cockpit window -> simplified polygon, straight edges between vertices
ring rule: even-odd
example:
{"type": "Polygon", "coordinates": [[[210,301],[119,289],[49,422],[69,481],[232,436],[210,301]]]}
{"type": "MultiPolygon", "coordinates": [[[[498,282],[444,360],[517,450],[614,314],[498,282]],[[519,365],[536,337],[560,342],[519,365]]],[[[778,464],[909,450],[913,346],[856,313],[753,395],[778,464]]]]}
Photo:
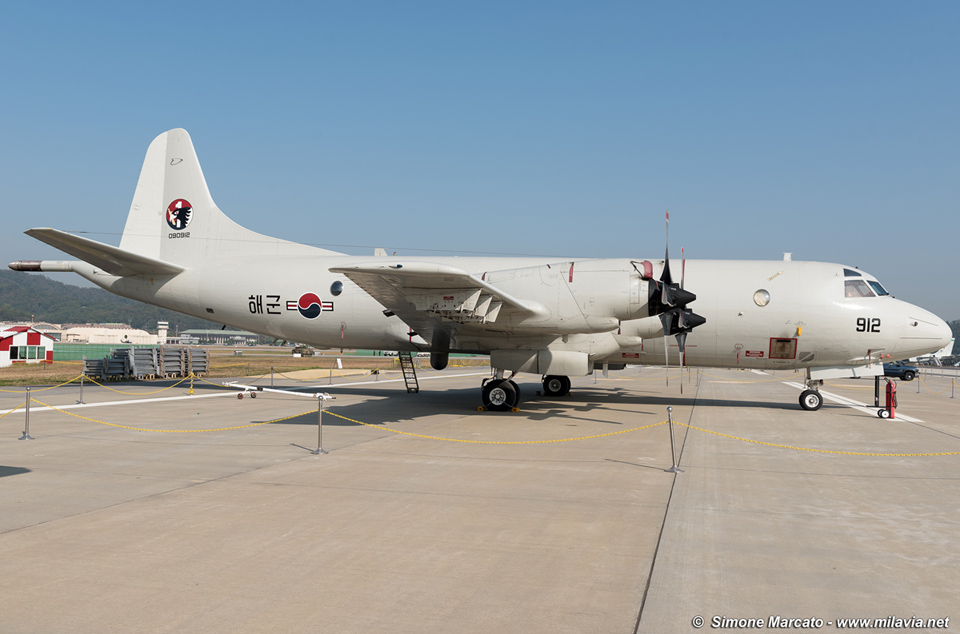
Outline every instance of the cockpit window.
{"type": "Polygon", "coordinates": [[[846,280],[844,284],[845,292],[845,297],[850,298],[874,297],[874,293],[866,282],[858,279],[859,280],[846,280]]]}
{"type": "Polygon", "coordinates": [[[846,268],[844,268],[844,276],[847,277],[860,277],[861,275],[860,271],[853,270],[846,268]]]}
{"type": "Polygon", "coordinates": [[[889,294],[885,289],[878,281],[868,280],[869,283],[878,296],[885,296],[889,294]]]}

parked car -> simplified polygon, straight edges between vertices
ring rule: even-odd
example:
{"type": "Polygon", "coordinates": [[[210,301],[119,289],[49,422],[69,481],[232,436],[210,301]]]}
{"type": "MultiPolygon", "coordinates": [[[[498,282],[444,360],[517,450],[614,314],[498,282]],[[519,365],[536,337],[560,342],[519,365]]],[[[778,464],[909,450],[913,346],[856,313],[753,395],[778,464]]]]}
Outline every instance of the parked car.
{"type": "Polygon", "coordinates": [[[884,376],[899,378],[904,381],[912,381],[916,376],[918,371],[917,367],[905,364],[903,361],[896,361],[894,362],[888,362],[883,364],[884,368],[884,376]]]}

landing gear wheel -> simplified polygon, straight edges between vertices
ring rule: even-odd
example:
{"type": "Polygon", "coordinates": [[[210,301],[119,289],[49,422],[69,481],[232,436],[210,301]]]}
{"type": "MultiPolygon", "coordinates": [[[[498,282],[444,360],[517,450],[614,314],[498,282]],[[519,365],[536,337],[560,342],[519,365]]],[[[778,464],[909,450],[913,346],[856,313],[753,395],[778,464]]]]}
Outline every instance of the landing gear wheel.
{"type": "Polygon", "coordinates": [[[511,380],[506,380],[511,386],[514,390],[516,394],[516,398],[513,407],[516,408],[520,405],[521,399],[521,391],[519,385],[515,381],[511,380]]]}
{"type": "Polygon", "coordinates": [[[542,383],[545,395],[559,397],[565,396],[569,393],[571,386],[570,378],[565,376],[550,375],[543,378],[542,383]]]}
{"type": "Polygon", "coordinates": [[[815,411],[820,409],[823,403],[823,398],[818,391],[809,389],[802,392],[799,399],[799,402],[802,408],[809,411],[815,411]]]}
{"type": "Polygon", "coordinates": [[[516,384],[511,381],[503,379],[494,379],[486,383],[482,389],[482,400],[484,408],[490,411],[510,411],[519,404],[519,392],[515,388],[516,384]]]}

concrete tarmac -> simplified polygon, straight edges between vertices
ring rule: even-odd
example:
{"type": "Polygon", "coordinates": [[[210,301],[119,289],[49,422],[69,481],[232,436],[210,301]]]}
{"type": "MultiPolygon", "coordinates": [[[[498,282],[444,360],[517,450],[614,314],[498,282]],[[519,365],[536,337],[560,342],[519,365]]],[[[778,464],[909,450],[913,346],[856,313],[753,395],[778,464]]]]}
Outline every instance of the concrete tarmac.
{"type": "MultiPolygon", "coordinates": [[[[704,370],[664,383],[662,369],[635,369],[576,380],[570,396],[556,400],[535,396],[539,382],[520,379],[524,400],[518,413],[478,412],[480,379],[476,371],[421,372],[421,393],[406,394],[402,381],[348,376],[316,384],[277,377],[276,385],[324,390],[337,397],[324,405],[323,455],[317,455],[317,400],[271,392],[241,399],[220,386],[197,382],[191,397],[186,383],[159,392],[172,382],[85,386],[83,407],[75,384],[33,394],[30,440],[22,440],[23,410],[0,417],[0,633],[65,632],[689,632],[699,616],[709,630],[714,619],[822,618],[822,629],[837,629],[844,618],[952,618],[960,590],[960,516],[953,501],[960,472],[960,400],[951,399],[952,375],[900,384],[900,411],[912,420],[882,420],[873,413],[873,381],[830,381],[826,403],[819,412],[802,411],[798,404],[800,374],[704,370]],[[666,407],[672,406],[682,474],[672,474],[666,407]]],[[[0,414],[23,403],[23,394],[0,391],[0,414]]]]}

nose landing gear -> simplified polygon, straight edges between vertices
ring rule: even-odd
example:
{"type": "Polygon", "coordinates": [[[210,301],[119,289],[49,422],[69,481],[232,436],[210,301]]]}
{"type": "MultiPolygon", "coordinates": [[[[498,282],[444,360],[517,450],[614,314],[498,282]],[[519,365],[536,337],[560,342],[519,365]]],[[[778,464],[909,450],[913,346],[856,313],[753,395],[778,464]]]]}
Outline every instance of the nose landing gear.
{"type": "Polygon", "coordinates": [[[807,389],[800,394],[799,401],[800,405],[804,410],[813,411],[819,410],[823,403],[823,398],[819,391],[819,387],[823,384],[823,380],[814,380],[808,379],[806,382],[807,389]]]}

